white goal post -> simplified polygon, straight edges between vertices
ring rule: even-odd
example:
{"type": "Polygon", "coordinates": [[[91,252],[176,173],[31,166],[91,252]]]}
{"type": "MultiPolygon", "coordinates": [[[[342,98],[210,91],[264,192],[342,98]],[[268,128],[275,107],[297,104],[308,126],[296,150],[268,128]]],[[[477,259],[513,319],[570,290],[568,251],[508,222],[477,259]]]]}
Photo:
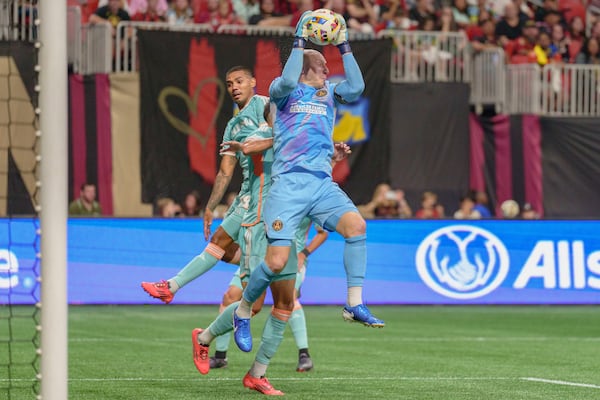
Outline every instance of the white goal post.
{"type": "Polygon", "coordinates": [[[41,394],[39,398],[43,400],[68,400],[68,347],[67,264],[68,154],[68,129],[67,92],[68,88],[67,47],[67,0],[39,0],[39,20],[40,36],[35,46],[39,46],[39,75],[40,89],[39,102],[40,140],[40,170],[39,181],[41,196],[39,212],[41,231],[41,358],[41,394]]]}

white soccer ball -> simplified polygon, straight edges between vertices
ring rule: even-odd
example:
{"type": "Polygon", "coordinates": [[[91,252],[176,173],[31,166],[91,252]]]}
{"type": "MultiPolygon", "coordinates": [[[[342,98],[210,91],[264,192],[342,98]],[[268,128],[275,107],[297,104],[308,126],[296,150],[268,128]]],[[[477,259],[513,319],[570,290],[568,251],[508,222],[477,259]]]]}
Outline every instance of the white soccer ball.
{"type": "Polygon", "coordinates": [[[503,215],[506,218],[514,218],[518,216],[520,211],[520,209],[518,203],[514,200],[510,199],[503,202],[500,207],[503,215]]]}
{"type": "Polygon", "coordinates": [[[341,24],[337,16],[332,10],[322,8],[311,12],[309,21],[307,25],[309,32],[308,39],[315,44],[323,46],[331,43],[336,40],[341,28],[341,24]]]}

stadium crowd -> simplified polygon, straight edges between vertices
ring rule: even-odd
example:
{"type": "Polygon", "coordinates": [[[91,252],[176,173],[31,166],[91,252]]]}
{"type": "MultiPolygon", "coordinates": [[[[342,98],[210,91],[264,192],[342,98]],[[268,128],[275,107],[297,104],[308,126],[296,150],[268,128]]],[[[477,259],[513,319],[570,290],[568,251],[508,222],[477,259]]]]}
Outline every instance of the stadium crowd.
{"type": "Polygon", "coordinates": [[[83,22],[98,23],[107,22],[115,27],[121,20],[127,20],[181,24],[198,23],[209,24],[215,29],[222,25],[253,25],[269,27],[294,27],[305,10],[326,7],[344,16],[351,30],[374,34],[386,29],[452,32],[465,31],[475,51],[493,47],[503,47],[509,63],[536,63],[540,65],[556,63],[600,64],[600,17],[586,18],[586,8],[600,11],[600,5],[593,0],[540,0],[530,2],[523,0],[86,0],[69,0],[69,4],[81,7],[83,22]]]}

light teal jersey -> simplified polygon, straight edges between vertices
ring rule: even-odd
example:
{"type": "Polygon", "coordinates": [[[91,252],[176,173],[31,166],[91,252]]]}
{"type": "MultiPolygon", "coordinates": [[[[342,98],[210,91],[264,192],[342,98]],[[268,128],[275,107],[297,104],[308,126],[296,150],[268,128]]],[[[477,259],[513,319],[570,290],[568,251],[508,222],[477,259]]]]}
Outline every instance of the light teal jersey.
{"type": "MultiPolygon", "coordinates": [[[[250,195],[249,205],[243,220],[242,226],[252,226],[263,221],[262,211],[264,201],[269,191],[271,184],[271,172],[273,161],[273,153],[272,146],[261,153],[250,156],[245,156],[247,159],[248,183],[248,192],[250,195]]],[[[272,139],[272,129],[265,123],[251,135],[246,138],[246,140],[263,140],[272,139]]]]}
{"type": "MultiPolygon", "coordinates": [[[[230,141],[235,141],[242,142],[265,122],[263,114],[265,105],[268,101],[268,97],[258,95],[254,95],[249,101],[246,106],[230,119],[226,127],[223,138],[223,142],[230,141]]],[[[248,208],[249,196],[248,171],[248,159],[241,152],[223,151],[222,154],[236,157],[242,170],[242,182],[238,197],[242,207],[248,208]]]]}

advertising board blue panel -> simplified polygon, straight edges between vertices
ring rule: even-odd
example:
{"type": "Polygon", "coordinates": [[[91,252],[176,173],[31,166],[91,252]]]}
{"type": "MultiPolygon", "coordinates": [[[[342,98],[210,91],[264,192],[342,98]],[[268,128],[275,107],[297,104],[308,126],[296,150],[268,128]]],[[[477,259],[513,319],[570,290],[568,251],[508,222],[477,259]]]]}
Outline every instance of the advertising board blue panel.
{"type": "MultiPolygon", "coordinates": [[[[364,298],[368,304],[600,304],[600,221],[505,221],[501,220],[465,221],[368,220],[368,267],[364,290],[364,298]]],[[[139,286],[142,281],[154,281],[171,277],[190,260],[202,251],[207,244],[201,233],[202,223],[200,219],[99,219],[70,219],[68,227],[68,297],[70,304],[132,304],[159,303],[146,295],[139,286]]],[[[0,303],[30,304],[38,301],[40,287],[37,280],[41,268],[37,255],[39,251],[38,222],[32,219],[0,219],[0,303]]],[[[303,304],[340,304],[345,301],[346,288],[343,264],[344,241],[338,234],[331,234],[326,243],[310,256],[306,279],[302,291],[303,304]]],[[[218,304],[235,270],[234,266],[219,262],[210,272],[178,291],[173,304],[218,304]]]]}

